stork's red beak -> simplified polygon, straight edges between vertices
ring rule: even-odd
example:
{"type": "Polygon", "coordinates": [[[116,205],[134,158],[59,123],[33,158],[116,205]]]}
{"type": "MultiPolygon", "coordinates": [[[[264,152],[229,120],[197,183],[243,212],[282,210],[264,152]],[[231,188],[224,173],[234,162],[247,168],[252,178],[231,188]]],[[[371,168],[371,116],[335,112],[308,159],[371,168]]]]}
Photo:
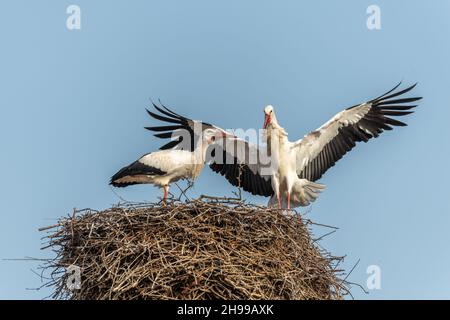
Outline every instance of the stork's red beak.
{"type": "Polygon", "coordinates": [[[263,127],[263,129],[266,129],[267,127],[271,122],[271,116],[269,114],[265,114],[265,119],[263,127]]]}

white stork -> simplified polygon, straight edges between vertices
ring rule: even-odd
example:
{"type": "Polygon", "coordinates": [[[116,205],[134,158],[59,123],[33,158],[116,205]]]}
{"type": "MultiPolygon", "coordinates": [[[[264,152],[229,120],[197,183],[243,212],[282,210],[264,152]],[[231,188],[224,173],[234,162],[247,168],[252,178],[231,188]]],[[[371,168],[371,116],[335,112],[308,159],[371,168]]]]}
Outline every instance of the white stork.
{"type": "Polygon", "coordinates": [[[401,116],[409,114],[416,105],[404,105],[418,100],[422,97],[400,98],[394,99],[412,90],[416,84],[400,91],[394,92],[399,86],[400,82],[396,87],[384,94],[372,100],[346,109],[337,114],[318,129],[306,135],[300,140],[293,142],[288,140],[286,131],[279,125],[273,107],[269,105],[264,110],[265,117],[264,126],[266,133],[269,155],[275,164],[275,170],[272,175],[272,187],[275,192],[275,196],[279,206],[286,202],[288,211],[290,209],[292,192],[300,181],[306,179],[309,183],[320,179],[322,175],[349,151],[355,146],[356,142],[365,141],[377,137],[385,130],[392,130],[392,126],[406,126],[406,124],[388,116],[401,116]]]}
{"type": "MultiPolygon", "coordinates": [[[[134,162],[118,171],[110,180],[110,184],[116,187],[124,187],[136,184],[152,184],[162,188],[164,192],[163,201],[166,202],[169,190],[170,184],[181,179],[186,179],[195,180],[201,172],[204,166],[207,149],[215,140],[229,137],[234,137],[223,130],[213,126],[205,126],[201,131],[197,139],[193,139],[187,150],[180,150],[170,149],[153,152],[144,155],[134,162]]],[[[159,116],[147,110],[150,115],[158,117],[159,116]]],[[[185,123],[184,119],[179,118],[179,122],[185,123]]],[[[188,133],[192,138],[195,135],[188,133]]]]}
{"type": "MultiPolygon", "coordinates": [[[[267,106],[264,110],[265,116],[264,127],[267,140],[267,150],[253,145],[244,140],[236,138],[222,139],[222,144],[214,143],[213,159],[209,159],[210,167],[213,171],[225,177],[231,184],[255,195],[270,197],[269,206],[277,205],[281,208],[288,208],[308,205],[316,199],[326,186],[315,182],[331,167],[360,141],[366,142],[370,139],[376,137],[385,130],[391,130],[393,126],[406,126],[406,124],[387,116],[401,116],[410,114],[415,106],[408,103],[422,99],[418,97],[393,99],[412,90],[415,85],[400,91],[394,92],[400,84],[384,94],[367,102],[348,108],[338,114],[318,129],[308,134],[304,138],[294,142],[288,141],[286,132],[279,124],[272,106],[267,106]]],[[[215,126],[185,118],[166,108],[157,110],[172,118],[151,114],[154,118],[174,124],[174,117],[183,122],[176,125],[146,128],[156,132],[167,131],[154,135],[160,138],[179,137],[178,130],[183,129],[189,129],[196,124],[201,124],[202,130],[209,128],[214,128],[225,131],[215,126]]],[[[185,138],[180,137],[164,145],[161,149],[173,148],[184,142],[185,138]]],[[[191,144],[194,137],[191,133],[191,144]]]]}

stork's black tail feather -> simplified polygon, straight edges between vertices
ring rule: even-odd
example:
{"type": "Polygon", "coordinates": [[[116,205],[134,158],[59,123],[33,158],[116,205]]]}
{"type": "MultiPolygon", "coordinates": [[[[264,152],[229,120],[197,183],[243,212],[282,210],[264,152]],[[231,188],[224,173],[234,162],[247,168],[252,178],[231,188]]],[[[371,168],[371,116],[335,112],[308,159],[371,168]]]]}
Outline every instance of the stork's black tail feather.
{"type": "Polygon", "coordinates": [[[131,185],[139,184],[148,183],[148,179],[144,179],[150,176],[157,176],[166,174],[166,172],[154,167],[146,165],[138,161],[136,161],[128,166],[124,167],[111,177],[109,184],[118,187],[125,187],[131,185]]]}

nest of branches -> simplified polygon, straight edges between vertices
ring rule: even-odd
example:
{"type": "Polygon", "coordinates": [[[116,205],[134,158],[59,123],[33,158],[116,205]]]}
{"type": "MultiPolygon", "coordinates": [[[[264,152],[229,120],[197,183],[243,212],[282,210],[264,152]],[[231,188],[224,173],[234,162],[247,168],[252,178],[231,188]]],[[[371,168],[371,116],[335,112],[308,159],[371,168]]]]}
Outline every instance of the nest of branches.
{"type": "Polygon", "coordinates": [[[336,268],[342,258],[333,257],[317,245],[310,235],[310,221],[303,219],[298,215],[287,216],[277,210],[251,205],[238,201],[223,201],[198,199],[186,203],[174,202],[164,206],[152,204],[131,204],[121,205],[102,211],[85,209],[59,221],[56,225],[40,230],[48,232],[45,237],[48,241],[45,247],[53,250],[57,255],[43,267],[51,274],[49,285],[54,288],[53,298],[60,299],[341,299],[348,291],[344,281],[340,279],[343,271],[336,268]],[[78,287],[69,286],[73,273],[66,272],[68,267],[79,268],[80,281],[78,287]]]}

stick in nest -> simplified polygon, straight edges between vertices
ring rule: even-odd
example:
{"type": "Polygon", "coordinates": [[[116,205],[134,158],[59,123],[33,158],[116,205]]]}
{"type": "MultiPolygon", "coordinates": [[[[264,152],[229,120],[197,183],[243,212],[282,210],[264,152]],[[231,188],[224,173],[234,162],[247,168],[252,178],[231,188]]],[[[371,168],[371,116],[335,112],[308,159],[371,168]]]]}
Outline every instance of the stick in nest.
{"type": "Polygon", "coordinates": [[[295,216],[285,217],[278,210],[250,205],[236,199],[204,197],[184,203],[174,201],[163,207],[154,204],[122,205],[99,212],[89,210],[61,219],[57,225],[46,229],[49,246],[57,255],[44,266],[52,280],[46,285],[54,287],[53,298],[86,299],[340,299],[349,292],[335,265],[342,259],[334,257],[316,245],[310,235],[308,223],[295,216]],[[67,290],[65,268],[73,264],[81,268],[81,289],[72,291],[67,290]]]}

